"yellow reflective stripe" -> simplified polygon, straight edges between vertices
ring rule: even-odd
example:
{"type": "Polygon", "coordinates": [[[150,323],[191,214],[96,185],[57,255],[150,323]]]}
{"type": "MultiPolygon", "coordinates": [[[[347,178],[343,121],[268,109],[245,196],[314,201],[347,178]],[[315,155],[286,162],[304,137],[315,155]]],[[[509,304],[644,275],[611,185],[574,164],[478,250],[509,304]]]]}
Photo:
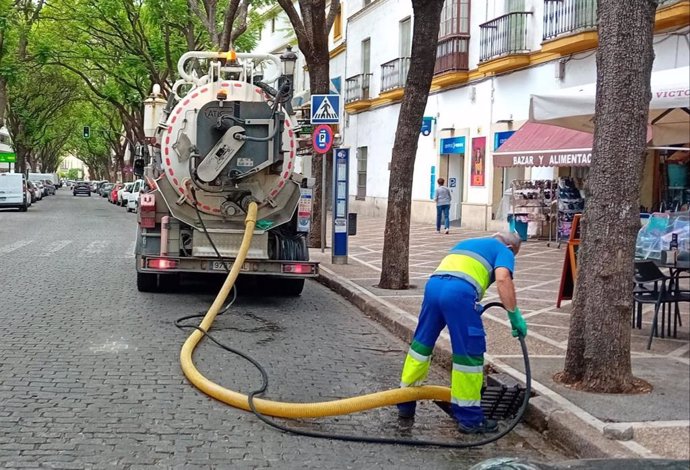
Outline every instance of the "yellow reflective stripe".
{"type": "Polygon", "coordinates": [[[430,361],[428,356],[426,360],[419,360],[408,353],[406,357],[401,376],[401,380],[400,387],[407,387],[420,385],[427,377],[430,365],[430,361]]]}
{"type": "Polygon", "coordinates": [[[481,261],[472,256],[465,254],[452,253],[444,257],[434,274],[449,274],[464,278],[461,274],[465,274],[475,281],[475,288],[478,284],[480,297],[483,296],[484,292],[489,286],[491,270],[486,267],[486,262],[482,257],[481,261]]]}
{"type": "Polygon", "coordinates": [[[479,372],[462,372],[454,369],[451,374],[451,398],[458,400],[481,400],[481,390],[483,383],[483,373],[479,372]]]}
{"type": "Polygon", "coordinates": [[[473,373],[483,373],[483,367],[482,365],[478,366],[470,366],[458,364],[453,364],[453,370],[460,372],[473,373]]]}
{"type": "Polygon", "coordinates": [[[449,254],[458,254],[468,256],[480,262],[485,267],[487,271],[491,272],[493,269],[491,265],[485,258],[478,254],[474,252],[466,250],[451,250],[449,254]]]}

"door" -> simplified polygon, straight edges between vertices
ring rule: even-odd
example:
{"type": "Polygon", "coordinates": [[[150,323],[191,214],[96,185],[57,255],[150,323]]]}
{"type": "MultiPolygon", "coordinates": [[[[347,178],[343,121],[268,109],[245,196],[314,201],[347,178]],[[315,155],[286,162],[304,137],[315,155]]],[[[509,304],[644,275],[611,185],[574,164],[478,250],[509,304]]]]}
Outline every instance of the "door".
{"type": "Polygon", "coordinates": [[[447,185],[451,192],[452,196],[450,211],[450,221],[461,221],[464,174],[464,156],[461,154],[451,154],[449,157],[448,174],[447,185]]]}
{"type": "Polygon", "coordinates": [[[444,179],[451,193],[452,198],[450,208],[450,221],[461,220],[462,197],[463,193],[464,163],[464,156],[461,154],[442,154],[440,158],[439,173],[439,177],[444,179]]]}
{"type": "Polygon", "coordinates": [[[411,56],[412,29],[411,18],[406,18],[405,20],[401,21],[399,27],[400,31],[399,46],[399,57],[400,62],[398,71],[399,75],[398,79],[401,86],[405,84],[409,66],[409,59],[411,56]]]}
{"type": "Polygon", "coordinates": [[[361,54],[362,62],[361,66],[362,68],[362,99],[368,99],[370,95],[369,93],[370,81],[371,66],[370,59],[370,39],[365,39],[362,42],[361,54]]]}

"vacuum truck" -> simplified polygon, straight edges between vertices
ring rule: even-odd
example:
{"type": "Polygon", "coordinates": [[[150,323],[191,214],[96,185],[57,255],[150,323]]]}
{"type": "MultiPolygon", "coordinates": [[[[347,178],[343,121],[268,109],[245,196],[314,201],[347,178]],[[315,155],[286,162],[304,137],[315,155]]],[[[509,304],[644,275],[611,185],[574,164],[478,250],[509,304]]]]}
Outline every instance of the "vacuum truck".
{"type": "Polygon", "coordinates": [[[258,204],[257,222],[247,257],[241,269],[241,276],[256,276],[262,291],[270,295],[300,295],[306,278],[318,276],[318,263],[310,261],[307,242],[311,207],[311,182],[296,171],[297,160],[296,123],[290,102],[292,97],[292,77],[282,73],[281,59],[272,55],[193,51],[183,54],[178,63],[179,78],[165,100],[161,94],[159,85],[154,85],[152,94],[145,102],[145,133],[147,142],[137,148],[134,163],[134,173],[142,176],[146,184],[139,198],[135,252],[138,290],[147,292],[174,287],[183,273],[210,274],[227,273],[237,255],[243,235],[246,211],[250,201],[258,204]]]}

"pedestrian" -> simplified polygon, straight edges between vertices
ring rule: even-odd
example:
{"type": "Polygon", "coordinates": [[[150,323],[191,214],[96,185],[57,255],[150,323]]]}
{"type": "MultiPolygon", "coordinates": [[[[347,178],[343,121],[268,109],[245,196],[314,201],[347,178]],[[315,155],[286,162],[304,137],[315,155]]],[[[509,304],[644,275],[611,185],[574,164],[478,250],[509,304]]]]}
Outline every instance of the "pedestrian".
{"type": "Polygon", "coordinates": [[[444,218],[445,235],[449,233],[449,212],[451,200],[451,192],[445,185],[444,187],[445,182],[444,178],[440,178],[437,180],[438,186],[436,189],[435,198],[437,210],[436,227],[437,233],[441,234],[441,219],[444,218]]]}
{"type": "MultiPolygon", "coordinates": [[[[427,376],[433,349],[441,330],[447,325],[450,335],[452,348],[451,407],[460,431],[464,433],[488,433],[497,431],[496,421],[485,418],[481,406],[481,391],[483,383],[483,356],[486,350],[485,333],[481,317],[483,307],[478,304],[488,287],[495,281],[500,299],[508,311],[513,336],[527,336],[527,326],[517,305],[513,277],[515,258],[522,242],[516,232],[496,233],[493,237],[463,240],[454,246],[427,282],[417,327],[402,370],[401,387],[420,386],[427,376]]],[[[416,401],[398,404],[399,417],[410,419],[415,415],[416,401]]]]}

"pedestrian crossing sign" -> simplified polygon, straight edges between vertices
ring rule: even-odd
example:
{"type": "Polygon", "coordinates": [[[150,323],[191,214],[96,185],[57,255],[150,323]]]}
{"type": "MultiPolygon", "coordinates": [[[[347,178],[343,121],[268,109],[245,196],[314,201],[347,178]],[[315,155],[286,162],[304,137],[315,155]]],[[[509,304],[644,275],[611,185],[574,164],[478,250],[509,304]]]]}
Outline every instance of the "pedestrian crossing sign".
{"type": "Polygon", "coordinates": [[[311,95],[311,124],[338,124],[340,117],[340,95],[334,94],[327,95],[311,95]]]}

